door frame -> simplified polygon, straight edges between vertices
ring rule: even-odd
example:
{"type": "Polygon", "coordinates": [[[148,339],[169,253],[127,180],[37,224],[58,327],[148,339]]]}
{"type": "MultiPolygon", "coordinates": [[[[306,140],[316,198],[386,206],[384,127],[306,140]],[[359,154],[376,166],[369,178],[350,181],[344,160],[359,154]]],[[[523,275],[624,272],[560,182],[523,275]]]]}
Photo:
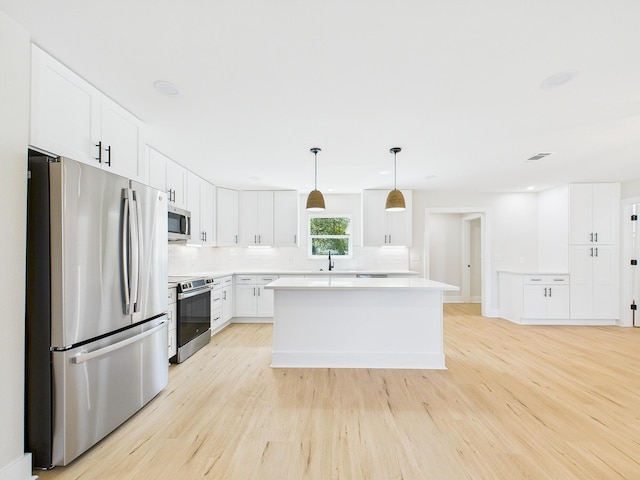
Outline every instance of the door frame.
{"type": "MultiPolygon", "coordinates": [[[[619,274],[620,296],[619,310],[620,314],[616,325],[629,327],[633,327],[633,319],[632,312],[630,308],[630,301],[634,299],[633,282],[634,269],[640,268],[640,266],[632,266],[628,260],[634,258],[632,234],[632,224],[630,220],[630,216],[633,212],[633,205],[640,205],[640,197],[633,197],[621,200],[620,217],[620,258],[621,266],[619,274]]],[[[636,310],[636,325],[640,327],[640,310],[636,310]]],[[[636,230],[638,237],[637,241],[640,241],[640,219],[636,225],[636,230]]],[[[640,207],[636,210],[640,213],[640,207]]]]}
{"type": "Polygon", "coordinates": [[[490,211],[487,207],[434,207],[425,209],[424,237],[423,268],[425,278],[429,278],[430,263],[429,254],[429,216],[433,213],[452,213],[463,214],[463,216],[472,215],[477,215],[481,221],[481,288],[482,292],[481,299],[481,315],[488,317],[498,317],[497,312],[491,310],[492,301],[491,267],[490,260],[491,237],[489,233],[489,227],[491,218],[490,211]]]}

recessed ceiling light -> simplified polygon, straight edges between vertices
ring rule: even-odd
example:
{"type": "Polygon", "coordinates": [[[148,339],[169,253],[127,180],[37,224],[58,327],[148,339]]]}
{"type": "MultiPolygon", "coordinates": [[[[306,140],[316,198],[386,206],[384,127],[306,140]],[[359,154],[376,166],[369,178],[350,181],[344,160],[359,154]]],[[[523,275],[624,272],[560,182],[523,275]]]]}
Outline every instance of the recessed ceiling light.
{"type": "Polygon", "coordinates": [[[173,84],[169,82],[165,81],[157,81],[153,83],[156,90],[164,95],[169,96],[175,97],[180,95],[179,89],[173,84]]]}
{"type": "Polygon", "coordinates": [[[531,191],[535,190],[535,186],[530,186],[525,190],[530,191],[531,191]]]}
{"type": "Polygon", "coordinates": [[[383,171],[381,171],[380,170],[379,175],[389,175],[391,172],[387,170],[383,171]]]}
{"type": "Polygon", "coordinates": [[[432,174],[430,175],[428,175],[423,178],[426,180],[431,180],[436,178],[436,175],[432,174]]]}
{"type": "Polygon", "coordinates": [[[260,177],[255,176],[251,176],[250,175],[249,180],[254,181],[259,181],[260,179],[260,177]]]}
{"type": "Polygon", "coordinates": [[[541,88],[550,89],[556,88],[562,86],[566,84],[572,80],[577,76],[578,72],[574,70],[566,70],[568,71],[559,72],[551,76],[544,80],[541,84],[541,88]]]}

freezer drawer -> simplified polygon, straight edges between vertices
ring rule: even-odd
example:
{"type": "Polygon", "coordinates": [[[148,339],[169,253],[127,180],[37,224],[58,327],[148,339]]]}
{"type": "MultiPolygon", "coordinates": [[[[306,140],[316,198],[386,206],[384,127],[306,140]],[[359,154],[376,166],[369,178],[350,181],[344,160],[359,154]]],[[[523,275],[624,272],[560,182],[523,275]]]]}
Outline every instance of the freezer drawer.
{"type": "Polygon", "coordinates": [[[54,412],[53,465],[64,466],[119,426],[159,393],[168,383],[168,365],[166,360],[167,344],[167,317],[163,316],[145,324],[69,351],[53,353],[54,412]]]}

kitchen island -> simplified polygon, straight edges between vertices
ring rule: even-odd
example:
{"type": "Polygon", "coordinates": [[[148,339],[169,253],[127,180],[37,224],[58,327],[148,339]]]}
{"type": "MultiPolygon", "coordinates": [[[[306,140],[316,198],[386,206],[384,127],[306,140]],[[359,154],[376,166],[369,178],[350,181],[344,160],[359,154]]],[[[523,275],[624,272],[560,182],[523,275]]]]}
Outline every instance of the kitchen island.
{"type": "Polygon", "coordinates": [[[264,286],[274,291],[274,321],[272,367],[294,367],[446,369],[443,346],[443,290],[458,290],[458,287],[421,278],[282,278],[264,286]]]}

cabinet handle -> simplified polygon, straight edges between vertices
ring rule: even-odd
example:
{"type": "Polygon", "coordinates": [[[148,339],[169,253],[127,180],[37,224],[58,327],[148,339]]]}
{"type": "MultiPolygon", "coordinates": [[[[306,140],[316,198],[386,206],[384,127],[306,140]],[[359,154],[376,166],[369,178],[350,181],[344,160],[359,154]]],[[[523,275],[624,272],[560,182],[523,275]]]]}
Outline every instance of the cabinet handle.
{"type": "Polygon", "coordinates": [[[590,249],[590,256],[592,257],[594,256],[593,252],[594,254],[593,250],[594,251],[593,247],[591,248],[590,249]]]}
{"type": "Polygon", "coordinates": [[[111,158],[112,148],[110,144],[105,150],[107,151],[108,155],[108,159],[105,163],[109,166],[111,166],[111,158]]]}
{"type": "Polygon", "coordinates": [[[100,141],[94,146],[98,147],[98,157],[94,158],[100,163],[102,163],[102,142],[100,141]]]}
{"type": "Polygon", "coordinates": [[[297,244],[297,236],[298,235],[294,234],[294,244],[297,244]]]}
{"type": "Polygon", "coordinates": [[[253,287],[253,296],[256,296],[256,289],[257,288],[253,287]]]}
{"type": "Polygon", "coordinates": [[[552,289],[553,288],[549,287],[549,297],[552,297],[552,289]]]}
{"type": "Polygon", "coordinates": [[[169,189],[168,192],[168,201],[171,202],[172,202],[172,189],[169,189]]]}
{"type": "Polygon", "coordinates": [[[391,244],[391,234],[388,235],[389,240],[389,244],[391,244]]]}
{"type": "Polygon", "coordinates": [[[595,241],[597,244],[598,240],[598,234],[597,232],[593,235],[595,235],[595,241]]]}
{"type": "Polygon", "coordinates": [[[598,249],[596,246],[595,251],[595,257],[598,257],[598,249]]]}
{"type": "Polygon", "coordinates": [[[258,244],[261,244],[261,235],[258,235],[258,244]]]}
{"type": "Polygon", "coordinates": [[[223,291],[223,300],[227,300],[227,292],[225,291],[223,291]]]}
{"type": "Polygon", "coordinates": [[[544,290],[544,297],[547,297],[547,287],[545,287],[544,290]]]}
{"type": "Polygon", "coordinates": [[[257,237],[258,236],[254,235],[254,244],[257,244],[257,237]]]}
{"type": "Polygon", "coordinates": [[[593,242],[594,240],[594,235],[592,232],[590,235],[590,241],[593,242]]]}
{"type": "Polygon", "coordinates": [[[384,243],[386,246],[387,242],[387,236],[385,233],[384,243]]]}
{"type": "Polygon", "coordinates": [[[235,238],[235,244],[239,243],[238,242],[238,236],[236,233],[235,238]]]}
{"type": "Polygon", "coordinates": [[[258,294],[259,297],[261,294],[260,295],[261,287],[259,287],[257,288],[258,294]]]}

